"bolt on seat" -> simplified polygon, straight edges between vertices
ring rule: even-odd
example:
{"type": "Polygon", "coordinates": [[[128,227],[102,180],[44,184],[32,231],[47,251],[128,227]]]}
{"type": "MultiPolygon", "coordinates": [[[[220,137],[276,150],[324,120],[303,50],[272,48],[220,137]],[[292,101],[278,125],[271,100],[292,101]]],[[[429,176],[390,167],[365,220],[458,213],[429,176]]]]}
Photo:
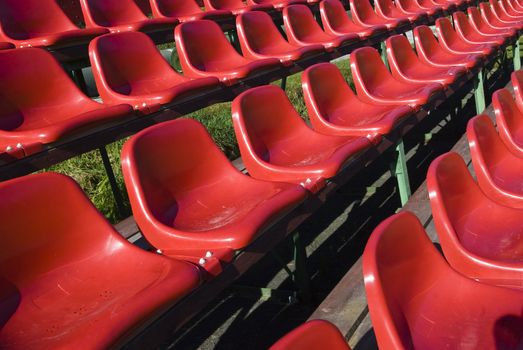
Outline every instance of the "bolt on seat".
{"type": "Polygon", "coordinates": [[[374,8],[377,14],[382,17],[390,20],[395,19],[399,19],[408,18],[411,23],[414,24],[418,22],[423,22],[428,21],[428,15],[420,11],[415,13],[405,11],[391,0],[374,0],[374,8]]]}
{"type": "Polygon", "coordinates": [[[274,12],[274,7],[270,4],[260,4],[248,5],[241,0],[204,0],[205,8],[211,10],[224,10],[232,12],[233,15],[238,15],[247,12],[251,11],[255,11],[274,12]]]}
{"type": "Polygon", "coordinates": [[[462,158],[457,154],[452,152],[441,156],[432,162],[427,175],[427,184],[435,226],[445,256],[450,265],[457,271],[464,275],[488,284],[496,285],[519,289],[523,289],[523,259],[522,242],[523,222],[522,218],[523,210],[505,206],[489,198],[476,183],[470,174],[462,158]]]}
{"type": "Polygon", "coordinates": [[[493,36],[485,35],[474,28],[468,18],[466,14],[460,11],[453,13],[453,17],[455,30],[459,37],[464,41],[473,44],[481,44],[488,43],[486,44],[501,46],[508,42],[506,37],[500,36],[493,36]]]}
{"type": "Polygon", "coordinates": [[[317,319],[305,323],[296,328],[281,338],[273,345],[268,350],[293,350],[316,349],[322,348],[332,350],[350,350],[346,340],[336,326],[326,320],[317,319]]]}
{"type": "Polygon", "coordinates": [[[417,26],[413,31],[416,50],[419,60],[429,65],[437,67],[450,67],[459,66],[464,67],[470,70],[479,65],[484,60],[484,55],[468,53],[470,54],[452,52],[446,47],[439,44],[431,29],[427,26],[417,26]]]}
{"type": "Polygon", "coordinates": [[[340,71],[333,63],[320,63],[306,69],[302,75],[302,89],[310,120],[314,130],[327,135],[354,136],[362,136],[367,137],[374,143],[380,142],[381,136],[389,133],[400,120],[412,114],[413,109],[407,105],[395,106],[378,105],[364,102],[357,97],[345,80],[340,71]]]}
{"type": "Polygon", "coordinates": [[[156,110],[155,106],[171,103],[178,99],[203,92],[217,87],[220,83],[218,79],[214,77],[195,79],[189,79],[176,72],[162,56],[151,39],[146,34],[138,32],[124,32],[122,33],[108,34],[97,38],[90,43],[89,52],[94,77],[101,97],[105,103],[112,104],[127,103],[144,112],[156,110]]]}
{"type": "Polygon", "coordinates": [[[150,318],[167,310],[201,283],[200,273],[197,267],[185,262],[166,258],[143,250],[131,244],[121,237],[96,209],[75,182],[71,178],[55,173],[39,173],[0,183],[0,214],[2,247],[0,251],[0,301],[2,305],[2,330],[0,334],[0,347],[12,349],[87,349],[117,348],[129,340],[147,324],[150,318]]]}
{"type": "Polygon", "coordinates": [[[510,40],[516,36],[517,30],[509,28],[498,28],[485,21],[477,7],[468,7],[467,11],[469,18],[470,24],[479,32],[484,35],[489,36],[502,36],[507,38],[507,40],[510,40]]]}
{"type": "Polygon", "coordinates": [[[209,20],[199,20],[180,24],[175,29],[175,35],[176,49],[179,56],[181,66],[183,71],[186,76],[195,78],[206,77],[217,77],[222,82],[227,85],[232,85],[251,74],[269,70],[278,69],[282,66],[277,58],[270,58],[255,60],[249,59],[242,56],[238,53],[227,39],[218,24],[209,20]]]}
{"type": "Polygon", "coordinates": [[[376,49],[369,47],[364,47],[353,51],[350,55],[351,70],[358,97],[366,102],[389,105],[401,105],[406,104],[417,110],[430,102],[440,94],[442,94],[443,86],[438,83],[408,83],[402,82],[394,78],[388,70],[376,49]]]}
{"type": "Polygon", "coordinates": [[[373,35],[381,34],[389,31],[385,25],[365,26],[356,24],[348,15],[342,3],[338,0],[322,0],[319,6],[321,19],[325,32],[331,35],[340,36],[348,34],[357,34],[361,39],[365,39],[373,35]]]}
{"type": "Polygon", "coordinates": [[[196,1],[197,0],[150,0],[152,13],[155,18],[175,18],[182,22],[204,19],[215,20],[224,20],[232,18],[232,12],[225,10],[202,10],[196,1]]]}
{"type": "Polygon", "coordinates": [[[236,21],[237,32],[242,52],[246,58],[255,60],[269,58],[277,58],[285,66],[291,66],[296,61],[308,56],[325,52],[323,45],[317,44],[313,44],[306,46],[299,46],[288,43],[278,30],[270,15],[264,12],[256,11],[250,11],[237,16],[236,21]]]}
{"type": "Polygon", "coordinates": [[[466,76],[467,71],[465,67],[458,66],[448,67],[437,67],[424,63],[419,59],[407,38],[402,35],[395,35],[386,40],[386,44],[387,56],[392,75],[397,80],[407,83],[429,83],[434,82],[439,83],[446,87],[454,83],[458,80],[466,76]]]}
{"type": "Polygon", "coordinates": [[[352,157],[371,146],[369,140],[363,137],[348,137],[323,135],[310,129],[294,108],[283,90],[273,85],[268,85],[251,89],[243,93],[234,99],[232,106],[232,117],[236,136],[245,166],[252,176],[263,180],[288,182],[302,184],[314,192],[322,187],[325,180],[334,177],[352,157]]]}
{"type": "Polygon", "coordinates": [[[427,236],[423,227],[415,215],[407,211],[403,211],[383,221],[374,231],[368,241],[363,256],[363,274],[370,315],[377,342],[380,349],[470,349],[517,349],[523,338],[523,294],[519,291],[483,284],[470,279],[455,271],[439,253],[427,236]]]}
{"type": "Polygon", "coordinates": [[[95,102],[82,93],[52,55],[43,49],[37,48],[20,49],[0,51],[0,101],[0,151],[22,151],[26,155],[40,151],[42,145],[54,142],[67,135],[93,127],[109,121],[128,116],[133,112],[130,105],[119,105],[111,107],[95,102]]]}
{"type": "Polygon", "coordinates": [[[55,1],[51,0],[0,0],[0,40],[9,42],[20,48],[31,47],[63,46],[75,44],[86,44],[93,38],[102,34],[107,33],[107,29],[99,28],[80,29],[74,24],[70,20],[55,1]]]}
{"type": "Polygon", "coordinates": [[[351,16],[353,21],[357,24],[364,27],[373,27],[377,25],[385,25],[389,30],[397,28],[406,25],[411,23],[408,18],[390,20],[384,17],[380,17],[380,15],[375,12],[368,0],[349,0],[351,16]]]}
{"type": "Polygon", "coordinates": [[[314,44],[319,44],[323,45],[326,51],[331,52],[340,47],[356,43],[360,40],[358,35],[354,33],[339,35],[334,35],[324,32],[314,18],[310,9],[305,5],[292,5],[283,9],[283,20],[289,43],[299,46],[304,46],[314,44]]]}
{"type": "Polygon", "coordinates": [[[516,104],[510,92],[505,89],[502,89],[495,92],[492,97],[492,102],[496,119],[496,123],[498,127],[499,136],[509,151],[515,156],[519,158],[523,158],[523,114],[516,104]]]}
{"type": "Polygon", "coordinates": [[[129,31],[140,31],[148,33],[156,31],[172,29],[179,21],[174,18],[148,18],[133,0],[80,0],[80,4],[87,28],[107,28],[111,33],[129,31]]]}
{"type": "Polygon", "coordinates": [[[444,46],[448,50],[455,53],[474,53],[488,56],[496,52],[499,45],[490,42],[480,43],[472,42],[468,41],[457,32],[453,27],[449,19],[445,18],[439,18],[436,22],[436,29],[440,45],[444,46]]]}

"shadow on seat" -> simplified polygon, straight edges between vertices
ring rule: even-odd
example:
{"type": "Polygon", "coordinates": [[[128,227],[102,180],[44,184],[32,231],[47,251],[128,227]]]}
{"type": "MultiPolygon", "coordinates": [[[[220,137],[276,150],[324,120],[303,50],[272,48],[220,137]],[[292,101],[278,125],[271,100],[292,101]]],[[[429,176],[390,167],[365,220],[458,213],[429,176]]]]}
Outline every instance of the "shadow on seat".
{"type": "Polygon", "coordinates": [[[327,321],[321,320],[313,320],[307,322],[296,328],[284,336],[268,349],[271,350],[296,350],[313,349],[346,350],[350,350],[346,340],[335,325],[327,321]]]}

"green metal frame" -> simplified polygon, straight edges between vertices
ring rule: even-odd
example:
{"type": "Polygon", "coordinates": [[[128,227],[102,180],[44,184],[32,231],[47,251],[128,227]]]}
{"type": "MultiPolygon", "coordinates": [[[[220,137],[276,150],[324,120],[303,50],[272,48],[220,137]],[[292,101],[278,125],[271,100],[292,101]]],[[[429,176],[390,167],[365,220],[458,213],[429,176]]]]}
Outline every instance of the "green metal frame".
{"type": "Polygon", "coordinates": [[[408,200],[412,193],[411,191],[405,153],[403,140],[400,140],[396,146],[394,155],[395,155],[394,159],[391,165],[391,170],[393,174],[396,178],[402,206],[406,204],[408,200]]]}
{"type": "Polygon", "coordinates": [[[518,38],[513,46],[513,57],[514,71],[519,70],[521,69],[521,65],[520,42],[519,38],[518,38]]]}
{"type": "Polygon", "coordinates": [[[484,77],[483,70],[481,69],[474,80],[474,96],[475,100],[476,112],[477,114],[481,114],[485,109],[486,108],[485,104],[484,81],[484,77]]]}
{"type": "Polygon", "coordinates": [[[389,64],[388,62],[386,46],[385,41],[382,41],[380,44],[380,51],[381,57],[383,61],[387,67],[388,68],[389,68],[389,64]]]}

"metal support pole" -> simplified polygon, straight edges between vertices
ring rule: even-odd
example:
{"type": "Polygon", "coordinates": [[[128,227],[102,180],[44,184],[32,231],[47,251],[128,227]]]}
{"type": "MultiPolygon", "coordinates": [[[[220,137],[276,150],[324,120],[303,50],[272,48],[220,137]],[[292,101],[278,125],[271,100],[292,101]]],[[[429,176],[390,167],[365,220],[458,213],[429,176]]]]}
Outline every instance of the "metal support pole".
{"type": "Polygon", "coordinates": [[[482,68],[478,73],[476,78],[474,80],[474,92],[476,111],[477,114],[481,114],[485,109],[485,101],[483,72],[482,68]]]}
{"type": "Polygon", "coordinates": [[[115,178],[114,172],[109,159],[106,148],[103,145],[99,150],[105,170],[112,190],[116,205],[119,217],[123,219],[125,210],[124,209],[123,200],[115,178]]]}
{"type": "Polygon", "coordinates": [[[286,87],[287,77],[283,77],[281,80],[281,89],[286,90],[286,87]]]}
{"type": "Polygon", "coordinates": [[[521,60],[520,47],[520,43],[519,38],[518,38],[513,46],[513,51],[514,49],[513,55],[514,67],[514,71],[522,69],[521,68],[521,60]]]}
{"type": "Polygon", "coordinates": [[[310,283],[310,279],[309,275],[307,271],[307,259],[306,250],[300,237],[299,232],[295,232],[292,237],[293,241],[294,255],[295,268],[294,275],[294,282],[299,289],[300,290],[300,294],[304,302],[308,302],[312,299],[312,295],[310,283]]]}
{"type": "Polygon", "coordinates": [[[389,65],[387,55],[387,51],[385,41],[383,41],[380,43],[380,47],[381,57],[386,66],[389,68],[389,65]]]}
{"type": "Polygon", "coordinates": [[[88,94],[87,85],[85,81],[85,77],[84,76],[81,68],[79,68],[71,71],[71,72],[73,79],[76,83],[82,92],[83,92],[87,95],[88,94]]]}
{"type": "Polygon", "coordinates": [[[400,140],[396,146],[395,153],[395,157],[394,161],[392,165],[393,173],[396,178],[402,206],[406,204],[408,200],[411,195],[411,191],[405,153],[403,140],[400,140]]]}

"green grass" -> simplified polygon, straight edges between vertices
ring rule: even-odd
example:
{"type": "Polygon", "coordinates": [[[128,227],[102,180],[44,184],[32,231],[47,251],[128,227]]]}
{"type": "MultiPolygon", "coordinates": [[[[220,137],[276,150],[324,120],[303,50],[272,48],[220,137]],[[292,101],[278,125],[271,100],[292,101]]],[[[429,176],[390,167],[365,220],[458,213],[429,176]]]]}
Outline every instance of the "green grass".
{"type": "MultiPolygon", "coordinates": [[[[73,158],[47,169],[69,175],[77,181],[98,209],[113,223],[119,221],[115,203],[100,155],[96,150],[73,158]]],[[[199,120],[209,131],[216,143],[229,159],[233,160],[240,156],[235,137],[230,114],[230,103],[219,103],[185,116],[199,120]]],[[[286,92],[290,100],[296,109],[303,117],[308,118],[301,88],[301,72],[287,78],[286,92]]],[[[130,216],[130,211],[120,167],[120,154],[122,146],[125,140],[121,140],[107,146],[108,153],[121,191],[124,196],[127,213],[130,216]]],[[[349,82],[352,84],[348,59],[335,62],[349,82]]],[[[280,85],[279,80],[273,84],[280,85]]]]}

